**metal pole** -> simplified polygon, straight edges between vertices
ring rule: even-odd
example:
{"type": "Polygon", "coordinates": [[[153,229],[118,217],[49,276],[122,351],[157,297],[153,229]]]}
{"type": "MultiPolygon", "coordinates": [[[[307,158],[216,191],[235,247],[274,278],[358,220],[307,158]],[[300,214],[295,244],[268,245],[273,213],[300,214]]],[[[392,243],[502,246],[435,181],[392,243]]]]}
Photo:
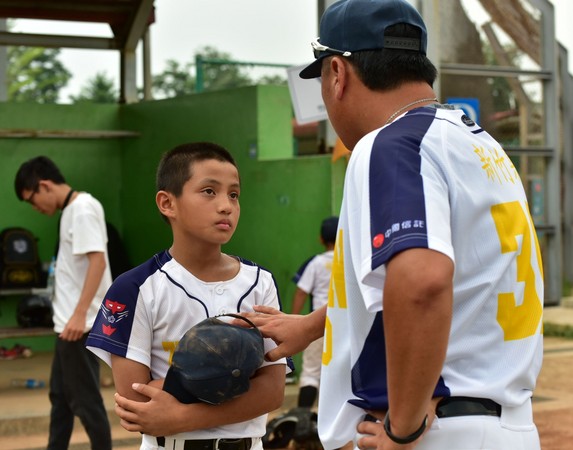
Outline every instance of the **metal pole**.
{"type": "Polygon", "coordinates": [[[203,91],[204,87],[204,76],[203,72],[204,68],[203,65],[203,61],[204,61],[201,55],[196,55],[195,59],[196,71],[196,92],[199,93],[203,91]]]}

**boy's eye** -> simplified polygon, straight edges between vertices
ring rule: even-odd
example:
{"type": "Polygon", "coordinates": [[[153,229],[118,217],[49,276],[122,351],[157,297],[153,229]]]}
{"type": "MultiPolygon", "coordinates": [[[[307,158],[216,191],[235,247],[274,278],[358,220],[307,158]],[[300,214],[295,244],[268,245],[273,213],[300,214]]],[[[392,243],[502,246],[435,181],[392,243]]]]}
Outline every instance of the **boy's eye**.
{"type": "Polygon", "coordinates": [[[234,199],[238,199],[239,197],[239,193],[235,192],[234,192],[229,195],[230,197],[230,198],[234,199]]]}
{"type": "Polygon", "coordinates": [[[215,194],[215,191],[214,190],[210,188],[207,188],[203,190],[203,192],[210,195],[215,194]]]}

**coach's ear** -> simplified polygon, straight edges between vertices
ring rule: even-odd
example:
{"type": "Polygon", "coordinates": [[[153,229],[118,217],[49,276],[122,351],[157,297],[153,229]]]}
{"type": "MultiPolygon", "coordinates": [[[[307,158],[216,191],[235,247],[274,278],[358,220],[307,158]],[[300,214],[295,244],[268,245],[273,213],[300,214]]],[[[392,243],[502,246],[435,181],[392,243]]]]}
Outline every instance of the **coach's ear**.
{"type": "Polygon", "coordinates": [[[162,190],[157,192],[156,197],[156,203],[159,210],[161,214],[171,219],[175,217],[175,210],[176,212],[175,203],[175,197],[170,193],[162,190]]]}

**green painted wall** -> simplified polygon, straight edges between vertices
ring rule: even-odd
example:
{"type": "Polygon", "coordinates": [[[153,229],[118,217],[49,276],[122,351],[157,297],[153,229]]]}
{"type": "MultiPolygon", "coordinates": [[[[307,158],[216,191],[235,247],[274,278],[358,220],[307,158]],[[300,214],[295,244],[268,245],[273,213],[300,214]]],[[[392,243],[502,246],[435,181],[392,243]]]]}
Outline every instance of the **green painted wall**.
{"type": "MultiPolygon", "coordinates": [[[[0,107],[0,128],[75,129],[130,130],[141,134],[136,138],[86,140],[0,139],[0,212],[0,227],[19,225],[29,228],[39,235],[42,259],[49,260],[55,241],[56,218],[43,216],[16,199],[13,188],[14,175],[21,162],[40,153],[50,156],[59,164],[71,185],[90,192],[102,201],[108,217],[121,231],[132,261],[137,265],[171,244],[170,228],[161,219],[155,205],[155,171],[162,153],[179,144],[194,141],[213,141],[229,149],[237,160],[242,180],[241,217],[237,232],[223,250],[254,261],[274,272],[285,309],[289,310],[294,288],[290,278],[305,259],[323,249],[318,240],[321,219],[338,212],[346,162],[342,160],[332,163],[329,155],[293,157],[292,114],[288,88],[276,86],[257,86],[129,105],[86,105],[80,106],[17,105],[5,104],[0,107]]],[[[8,312],[0,317],[0,325],[11,323],[8,312]]]]}

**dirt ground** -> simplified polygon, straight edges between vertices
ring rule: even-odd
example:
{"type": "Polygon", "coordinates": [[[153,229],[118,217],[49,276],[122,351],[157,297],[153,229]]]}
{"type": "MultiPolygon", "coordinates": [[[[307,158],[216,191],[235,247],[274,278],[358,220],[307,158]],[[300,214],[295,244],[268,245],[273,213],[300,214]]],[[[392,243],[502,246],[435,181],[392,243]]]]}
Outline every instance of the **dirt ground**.
{"type": "Polygon", "coordinates": [[[545,337],[545,346],[544,361],[536,389],[534,393],[534,419],[539,431],[542,450],[562,450],[573,449],[573,340],[545,337]]]}

